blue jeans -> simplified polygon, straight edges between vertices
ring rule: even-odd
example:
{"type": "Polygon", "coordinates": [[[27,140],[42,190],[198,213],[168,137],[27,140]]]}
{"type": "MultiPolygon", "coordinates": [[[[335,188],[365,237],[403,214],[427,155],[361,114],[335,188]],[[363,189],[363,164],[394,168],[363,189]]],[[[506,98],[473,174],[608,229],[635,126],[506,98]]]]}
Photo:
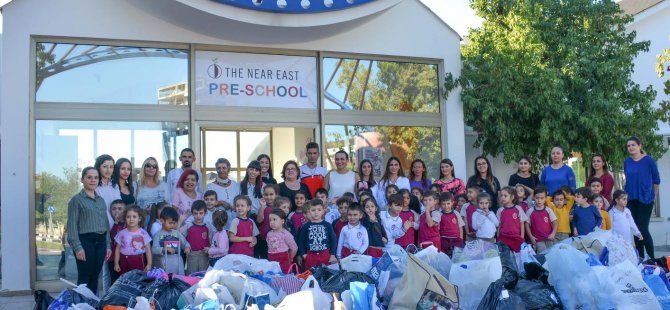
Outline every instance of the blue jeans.
{"type": "Polygon", "coordinates": [[[86,284],[87,286],[93,293],[97,294],[98,280],[105,258],[107,246],[106,234],[91,233],[79,234],[80,241],[86,257],[86,261],[76,260],[77,265],[78,277],[77,284],[86,284]]]}

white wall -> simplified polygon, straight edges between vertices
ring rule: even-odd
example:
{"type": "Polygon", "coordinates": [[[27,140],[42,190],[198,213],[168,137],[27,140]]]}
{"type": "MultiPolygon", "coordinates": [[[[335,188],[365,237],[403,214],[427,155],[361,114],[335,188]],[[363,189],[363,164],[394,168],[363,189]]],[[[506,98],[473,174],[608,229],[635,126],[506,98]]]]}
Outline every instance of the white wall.
{"type": "MultiPolygon", "coordinates": [[[[3,127],[12,129],[12,135],[3,137],[1,171],[2,227],[4,237],[11,232],[12,238],[3,238],[2,288],[11,291],[30,290],[30,224],[29,183],[32,179],[30,167],[35,155],[30,153],[30,116],[29,112],[30,92],[30,35],[193,43],[219,45],[295,49],[430,58],[444,60],[445,71],[458,76],[460,72],[460,60],[459,37],[421,3],[415,0],[404,0],[388,10],[353,21],[326,26],[303,28],[289,28],[261,26],[228,20],[193,8],[176,1],[146,0],[106,0],[92,1],[70,0],[53,1],[31,0],[15,0],[3,7],[4,42],[2,52],[2,77],[12,77],[2,79],[0,123],[3,127]]],[[[447,101],[444,116],[450,115],[447,125],[447,154],[457,166],[465,165],[464,134],[461,103],[456,94],[447,101]]],[[[465,174],[462,170],[456,175],[465,179],[465,174]]],[[[347,15],[346,9],[336,14],[347,15]]]]}
{"type": "MultiPolygon", "coordinates": [[[[664,1],[635,16],[635,21],[626,27],[630,31],[637,31],[637,41],[649,40],[651,44],[648,52],[642,53],[636,57],[634,71],[632,78],[643,88],[650,85],[657,91],[656,106],[662,100],[670,99],[663,91],[663,81],[670,79],[667,71],[665,78],[660,79],[655,71],[656,57],[664,48],[670,48],[670,1],[664,1]]],[[[666,225],[670,218],[670,151],[656,161],[661,175],[661,181],[659,198],[661,218],[652,219],[650,229],[655,245],[667,245],[670,240],[670,225],[666,225]]],[[[670,137],[670,123],[659,123],[659,134],[670,137]]]]}

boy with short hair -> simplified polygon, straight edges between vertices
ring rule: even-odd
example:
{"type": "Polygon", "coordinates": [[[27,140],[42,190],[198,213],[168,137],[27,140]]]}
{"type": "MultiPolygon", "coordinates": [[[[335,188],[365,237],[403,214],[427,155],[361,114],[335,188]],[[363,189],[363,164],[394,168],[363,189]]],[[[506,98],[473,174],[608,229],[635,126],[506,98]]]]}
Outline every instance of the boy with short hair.
{"type": "Polygon", "coordinates": [[[191,211],[193,219],[192,223],[187,223],[181,227],[180,232],[184,235],[186,240],[191,246],[191,251],[187,255],[186,275],[190,274],[194,272],[202,271],[207,269],[209,265],[209,257],[208,253],[210,245],[210,241],[212,236],[216,230],[211,224],[205,223],[206,209],[206,203],[201,200],[196,200],[191,207],[191,211]]]}
{"type": "Polygon", "coordinates": [[[342,197],[337,199],[336,203],[340,217],[336,220],[331,223],[335,232],[336,236],[340,236],[340,234],[344,226],[348,225],[348,210],[351,204],[351,200],[346,198],[342,197]]]}
{"type": "Polygon", "coordinates": [[[534,197],[535,206],[528,209],[527,214],[528,222],[525,222],[527,235],[536,252],[539,253],[544,252],[554,244],[558,224],[557,217],[551,209],[546,207],[547,188],[543,186],[539,186],[534,190],[533,199],[534,197]]]}
{"type": "Polygon", "coordinates": [[[464,236],[463,228],[465,224],[460,214],[454,210],[454,198],[452,193],[448,192],[440,193],[440,204],[442,213],[441,216],[440,227],[441,249],[444,253],[451,256],[452,252],[455,247],[463,247],[464,245],[463,234],[464,236]]]}
{"type": "Polygon", "coordinates": [[[473,223],[472,219],[473,215],[478,209],[478,195],[483,192],[482,188],[476,185],[471,185],[467,187],[467,196],[468,202],[464,204],[461,208],[461,215],[465,222],[465,241],[471,241],[476,239],[476,231],[473,227],[473,223]]]}
{"type": "Polygon", "coordinates": [[[589,233],[594,231],[596,227],[600,227],[602,223],[602,218],[600,212],[596,206],[590,203],[592,197],[592,193],[590,189],[585,187],[580,187],[576,192],[574,197],[576,206],[573,210],[572,228],[574,236],[586,235],[589,233]]]}
{"type": "Polygon", "coordinates": [[[335,253],[331,253],[330,249],[336,249],[337,244],[334,230],[331,225],[324,221],[323,217],[325,212],[324,202],[319,199],[314,199],[308,202],[307,214],[309,221],[303,225],[299,231],[298,246],[298,252],[301,256],[303,260],[303,266],[304,270],[308,270],[313,267],[317,267],[323,264],[333,263],[337,261],[335,253]]]}
{"type": "Polygon", "coordinates": [[[160,264],[155,267],[164,269],[168,273],[184,275],[184,263],[180,253],[182,249],[188,255],[191,249],[189,244],[181,233],[175,229],[177,223],[179,219],[179,214],[175,208],[170,206],[164,208],[160,215],[161,230],[152,236],[153,243],[152,248],[152,254],[158,257],[160,264]]]}
{"type": "Polygon", "coordinates": [[[557,218],[557,227],[556,238],[558,242],[566,239],[572,235],[572,232],[570,216],[574,203],[574,197],[561,190],[557,190],[552,196],[546,198],[546,203],[553,212],[557,218]]]}
{"type": "Polygon", "coordinates": [[[368,232],[364,226],[360,222],[363,216],[364,212],[361,206],[357,203],[352,203],[347,210],[348,224],[342,228],[338,239],[337,252],[337,258],[344,258],[352,254],[363,254],[366,252],[369,245],[369,239],[368,232]]]}
{"type": "Polygon", "coordinates": [[[380,213],[381,222],[386,232],[388,240],[385,247],[390,247],[394,244],[396,239],[403,237],[408,229],[412,227],[414,223],[409,221],[404,222],[400,216],[400,213],[403,207],[403,198],[402,194],[396,194],[389,195],[387,202],[388,204],[386,211],[380,213]]]}
{"type": "MultiPolygon", "coordinates": [[[[204,223],[214,228],[212,216],[217,207],[219,202],[217,197],[217,193],[212,190],[207,190],[203,196],[203,200],[205,204],[206,210],[205,209],[204,223]]],[[[185,224],[193,223],[194,219],[193,215],[191,215],[185,220],[185,224]]]]}

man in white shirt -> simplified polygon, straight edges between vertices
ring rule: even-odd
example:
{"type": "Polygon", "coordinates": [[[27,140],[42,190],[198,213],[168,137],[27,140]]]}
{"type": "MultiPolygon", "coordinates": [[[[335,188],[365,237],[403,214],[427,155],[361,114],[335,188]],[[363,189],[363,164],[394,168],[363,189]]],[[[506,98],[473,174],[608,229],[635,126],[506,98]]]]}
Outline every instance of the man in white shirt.
{"type": "Polygon", "coordinates": [[[182,164],[182,168],[176,168],[170,171],[167,178],[168,188],[171,194],[176,187],[178,181],[185,169],[193,169],[197,172],[198,178],[196,189],[197,192],[202,193],[202,175],[200,170],[192,166],[195,161],[195,154],[193,150],[189,148],[185,148],[181,151],[179,159],[182,164]]]}

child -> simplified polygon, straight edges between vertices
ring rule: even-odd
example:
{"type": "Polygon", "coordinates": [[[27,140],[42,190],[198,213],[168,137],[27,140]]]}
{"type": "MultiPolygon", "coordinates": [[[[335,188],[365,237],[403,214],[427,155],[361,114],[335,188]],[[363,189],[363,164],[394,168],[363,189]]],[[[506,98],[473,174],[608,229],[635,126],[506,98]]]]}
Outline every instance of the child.
{"type": "Polygon", "coordinates": [[[525,223],[526,227],[526,231],[531,244],[534,246],[536,252],[539,253],[544,252],[554,244],[558,224],[556,216],[551,209],[546,207],[547,188],[543,186],[538,186],[534,191],[534,198],[535,206],[529,209],[527,213],[528,222],[525,223]]]}
{"type": "MultiPolygon", "coordinates": [[[[203,222],[210,227],[213,227],[212,215],[218,204],[216,191],[211,190],[207,190],[203,195],[203,199],[206,208],[203,222]]],[[[192,214],[184,221],[185,225],[193,223],[194,219],[192,214]]]]}
{"type": "Polygon", "coordinates": [[[363,190],[359,192],[359,201],[361,201],[361,202],[368,199],[374,199],[374,197],[370,191],[368,190],[363,190]]]}
{"type": "Polygon", "coordinates": [[[341,216],[336,204],[331,199],[329,202],[328,195],[328,191],[324,188],[318,188],[315,194],[315,198],[319,199],[327,203],[325,218],[326,221],[331,224],[341,216]]]}
{"type": "Polygon", "coordinates": [[[463,206],[468,203],[468,198],[467,194],[460,194],[455,197],[456,201],[457,204],[455,208],[454,208],[456,212],[461,212],[463,206]]]}
{"type": "MultiPolygon", "coordinates": [[[[275,200],[275,207],[281,209],[286,214],[290,214],[291,203],[290,199],[287,198],[282,196],[278,196],[275,200]]],[[[295,237],[293,238],[297,240],[297,232],[294,225],[289,217],[287,216],[285,224],[285,228],[295,237]]]]}
{"type": "Polygon", "coordinates": [[[571,225],[570,214],[571,214],[574,202],[574,196],[568,195],[560,189],[555,192],[551,198],[547,198],[546,200],[549,207],[553,212],[557,218],[557,230],[556,237],[557,241],[561,241],[566,239],[572,234],[571,225]]]}
{"type": "Polygon", "coordinates": [[[491,196],[486,193],[481,193],[477,195],[477,202],[478,208],[472,216],[472,224],[477,239],[492,243],[495,243],[495,239],[496,229],[499,224],[498,218],[490,211],[491,201],[491,196]]]}
{"type": "Polygon", "coordinates": [[[259,232],[254,222],[248,216],[251,209],[252,203],[251,199],[245,195],[239,195],[234,198],[235,209],[238,216],[233,220],[228,233],[231,244],[230,249],[230,253],[235,254],[241,254],[253,257],[254,253],[254,246],[256,245],[259,232]]]}
{"type": "Polygon", "coordinates": [[[120,231],[115,237],[116,247],[114,261],[114,270],[121,275],[129,271],[137,269],[138,270],[149,271],[152,267],[152,256],[151,251],[147,251],[146,247],[152,240],[149,235],[141,226],[144,222],[144,212],[138,205],[131,205],[126,207],[123,213],[123,217],[125,221],[126,228],[120,231]]]}
{"type": "Polygon", "coordinates": [[[364,226],[366,227],[368,231],[369,243],[367,253],[369,255],[378,258],[383,255],[383,249],[387,242],[386,232],[381,222],[379,209],[373,198],[369,198],[361,202],[365,209],[365,216],[362,221],[364,226]]]}
{"type": "Polygon", "coordinates": [[[497,216],[499,221],[498,234],[498,241],[505,243],[514,252],[520,252],[522,243],[524,242],[525,230],[524,222],[527,222],[526,215],[521,207],[515,204],[516,200],[516,192],[514,188],[508,186],[501,189],[499,196],[502,207],[498,209],[497,216]]]}
{"type": "Polygon", "coordinates": [[[228,232],[224,229],[228,222],[228,216],[227,212],[223,209],[216,209],[213,213],[213,223],[216,230],[212,237],[211,245],[208,250],[209,259],[208,262],[210,267],[213,267],[214,265],[219,259],[228,254],[229,250],[229,243],[228,232]]]}
{"type": "Polygon", "coordinates": [[[289,218],[295,227],[297,234],[299,234],[301,226],[305,224],[308,220],[304,215],[306,205],[308,192],[304,190],[299,190],[296,194],[294,199],[296,207],[295,211],[289,214],[289,218]]]}
{"type": "Polygon", "coordinates": [[[348,210],[352,202],[346,198],[342,197],[337,199],[336,204],[338,208],[338,212],[340,215],[340,217],[332,223],[332,224],[336,237],[338,237],[343,227],[347,225],[348,221],[348,210]]]}
{"type": "Polygon", "coordinates": [[[360,222],[364,213],[362,207],[356,203],[352,203],[347,209],[348,224],[343,227],[339,236],[336,255],[339,258],[344,258],[352,254],[362,254],[366,253],[369,243],[369,239],[368,232],[365,227],[360,222]]]}
{"type": "Polygon", "coordinates": [[[529,208],[529,203],[530,199],[534,196],[532,192],[528,190],[525,186],[521,184],[517,184],[515,187],[516,194],[517,200],[520,203],[518,204],[523,210],[525,215],[529,208]]]}
{"type": "Polygon", "coordinates": [[[420,214],[425,212],[425,207],[423,203],[424,197],[424,193],[423,193],[421,188],[417,187],[413,187],[411,190],[411,195],[417,199],[420,203],[420,214]]]}
{"type": "Polygon", "coordinates": [[[454,247],[463,247],[464,243],[463,234],[463,228],[465,224],[460,214],[454,211],[453,206],[453,194],[450,192],[445,192],[440,195],[441,214],[440,229],[441,249],[446,255],[451,255],[454,247]]]}
{"type": "Polygon", "coordinates": [[[393,194],[388,199],[389,206],[387,207],[387,211],[381,213],[381,221],[387,236],[386,248],[396,244],[396,240],[403,237],[410,228],[413,228],[414,221],[404,221],[400,216],[400,212],[402,211],[403,199],[402,195],[398,194],[393,194]]]}
{"type": "Polygon", "coordinates": [[[395,240],[396,244],[400,245],[404,249],[411,244],[415,244],[417,236],[417,231],[419,227],[419,214],[413,210],[410,209],[410,205],[412,198],[408,190],[403,189],[398,193],[403,199],[403,206],[402,210],[399,214],[403,221],[404,222],[409,222],[412,224],[410,228],[406,230],[405,234],[401,237],[395,240]]]}
{"type": "MultiPolygon", "coordinates": [[[[590,184],[590,188],[593,194],[595,200],[595,195],[602,195],[603,187],[601,179],[597,177],[593,177],[589,179],[587,184],[590,184]]],[[[603,195],[604,201],[604,208],[605,210],[609,209],[610,205],[610,204],[609,200],[605,197],[603,195]]]]}
{"type": "Polygon", "coordinates": [[[281,268],[283,273],[289,273],[291,263],[297,252],[298,248],[294,238],[289,231],[285,229],[285,225],[287,216],[285,212],[278,208],[274,208],[268,216],[269,225],[271,229],[267,234],[268,255],[268,260],[278,262],[281,268]]]}
{"type": "MultiPolygon", "coordinates": [[[[150,213],[151,211],[148,227],[148,231],[152,236],[162,229],[162,223],[161,225],[160,215],[162,211],[165,207],[172,206],[167,202],[159,202],[151,206],[150,213]]],[[[155,262],[153,266],[156,266],[155,262]]]]}
{"type": "Polygon", "coordinates": [[[333,263],[337,261],[335,253],[331,253],[331,249],[335,250],[337,245],[334,231],[331,225],[323,220],[323,216],[325,213],[324,206],[324,202],[319,199],[313,199],[308,204],[308,212],[309,222],[305,223],[299,232],[298,245],[299,252],[304,262],[303,266],[304,270],[308,270],[313,267],[317,267],[323,264],[333,263]]]}
{"type": "Polygon", "coordinates": [[[125,228],[124,219],[125,204],[122,199],[117,199],[112,202],[110,208],[111,213],[114,223],[110,229],[111,248],[113,252],[107,261],[110,278],[110,283],[106,283],[105,287],[109,288],[119,277],[119,273],[115,271],[114,264],[114,260],[116,256],[117,250],[117,244],[115,238],[118,233],[125,228]]]}
{"type": "Polygon", "coordinates": [[[266,184],[263,190],[263,198],[260,202],[260,206],[256,218],[256,222],[259,228],[259,233],[258,242],[255,247],[254,252],[256,258],[267,259],[267,251],[268,249],[266,240],[267,234],[270,230],[269,221],[268,217],[272,210],[274,205],[274,202],[279,193],[279,186],[275,184],[266,184]]]}
{"type": "MultiPolygon", "coordinates": [[[[593,194],[593,203],[597,208],[600,212],[600,214],[603,220],[602,221],[600,228],[604,230],[611,230],[612,228],[611,220],[610,219],[609,214],[607,211],[608,207],[606,205],[606,200],[602,195],[598,194],[593,194]]],[[[593,183],[590,184],[593,185],[593,183]]]]}
{"type": "Polygon", "coordinates": [[[418,234],[418,241],[422,249],[430,246],[435,246],[438,250],[441,248],[440,229],[440,225],[442,214],[438,206],[440,202],[440,195],[436,192],[428,192],[424,198],[425,212],[419,216],[419,222],[420,224],[418,234]]]}
{"type": "Polygon", "coordinates": [[[191,212],[193,219],[191,223],[186,222],[180,229],[181,234],[185,236],[186,240],[191,245],[191,251],[186,255],[187,263],[186,274],[188,275],[195,272],[206,270],[209,264],[209,255],[208,255],[211,237],[215,230],[212,226],[208,225],[204,221],[206,210],[206,205],[204,201],[200,200],[195,200],[191,206],[191,212]]]}
{"type": "Polygon", "coordinates": [[[434,191],[440,193],[442,192],[442,188],[440,184],[433,183],[429,188],[429,191],[434,191]]]}
{"type": "Polygon", "coordinates": [[[572,222],[573,234],[575,236],[586,235],[594,230],[602,224],[602,218],[599,211],[596,206],[589,203],[592,198],[592,193],[590,189],[585,187],[577,189],[575,196],[575,202],[577,205],[573,210],[573,218],[572,222]]]}
{"type": "Polygon", "coordinates": [[[190,246],[182,234],[178,231],[175,228],[179,219],[179,214],[174,207],[169,206],[164,208],[160,214],[161,230],[156,233],[153,237],[152,254],[156,257],[158,262],[155,266],[163,269],[168,273],[184,275],[184,263],[180,252],[182,248],[185,254],[190,253],[190,246]]]}
{"type": "Polygon", "coordinates": [[[467,187],[467,192],[468,203],[464,204],[461,208],[461,215],[465,222],[466,241],[470,241],[475,240],[476,236],[476,231],[473,225],[473,214],[480,208],[478,207],[479,201],[479,196],[482,192],[482,188],[476,185],[472,185],[467,187]]]}
{"type": "Polygon", "coordinates": [[[614,206],[609,210],[609,214],[612,224],[612,232],[621,235],[623,238],[630,246],[634,246],[633,235],[638,237],[639,240],[643,240],[643,237],[634,221],[630,210],[626,207],[628,202],[628,195],[623,190],[616,190],[613,195],[614,206]]]}
{"type": "MultiPolygon", "coordinates": [[[[394,184],[391,184],[387,186],[385,190],[385,197],[388,203],[388,201],[389,197],[394,194],[396,194],[400,191],[399,187],[394,184]]],[[[380,207],[384,208],[387,206],[382,206],[380,207]]]]}

